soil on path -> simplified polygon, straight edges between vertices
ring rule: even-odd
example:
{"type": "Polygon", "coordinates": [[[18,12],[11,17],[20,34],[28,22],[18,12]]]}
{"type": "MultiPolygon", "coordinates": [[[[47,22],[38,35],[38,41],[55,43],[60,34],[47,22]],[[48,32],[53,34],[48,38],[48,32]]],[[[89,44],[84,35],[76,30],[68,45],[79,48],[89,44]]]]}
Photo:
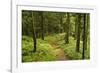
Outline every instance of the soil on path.
{"type": "Polygon", "coordinates": [[[68,60],[69,59],[67,55],[66,55],[64,51],[59,45],[59,43],[58,45],[56,41],[51,44],[52,46],[53,48],[54,46],[54,51],[56,52],[56,56],[58,61],[61,60],[61,61],[64,60],[68,60]]]}

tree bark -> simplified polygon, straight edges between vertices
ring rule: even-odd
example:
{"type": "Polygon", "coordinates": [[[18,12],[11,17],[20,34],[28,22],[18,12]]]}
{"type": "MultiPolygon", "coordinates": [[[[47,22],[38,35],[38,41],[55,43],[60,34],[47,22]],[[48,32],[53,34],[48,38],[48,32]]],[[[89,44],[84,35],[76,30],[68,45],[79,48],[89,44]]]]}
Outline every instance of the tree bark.
{"type": "Polygon", "coordinates": [[[67,14],[67,18],[66,22],[67,20],[66,25],[66,30],[65,39],[65,43],[68,44],[69,44],[69,28],[70,22],[69,24],[70,20],[70,17],[68,12],[67,14]]]}
{"type": "Polygon", "coordinates": [[[36,35],[34,23],[34,16],[32,11],[32,27],[33,39],[33,43],[34,47],[33,52],[36,52],[37,47],[36,44],[37,46],[36,35]]]}
{"type": "Polygon", "coordinates": [[[77,20],[78,18],[76,13],[75,18],[75,35],[74,39],[76,40],[77,38],[77,22],[78,24],[77,20]]]}
{"type": "Polygon", "coordinates": [[[79,52],[80,50],[80,31],[81,19],[81,14],[78,14],[78,19],[77,17],[78,21],[77,25],[78,23],[77,28],[77,34],[76,47],[76,51],[79,52]]]}
{"type": "Polygon", "coordinates": [[[43,41],[44,39],[44,25],[43,20],[44,16],[43,18],[43,12],[41,10],[40,14],[41,18],[41,24],[40,22],[41,26],[41,37],[43,41]]]}
{"type": "Polygon", "coordinates": [[[86,30],[87,32],[86,27],[86,14],[84,14],[84,21],[83,34],[83,48],[82,59],[85,59],[85,50],[87,45],[86,44],[86,40],[87,42],[86,37],[86,30]]]}
{"type": "Polygon", "coordinates": [[[88,31],[89,27],[88,29],[89,25],[89,14],[86,14],[86,43],[85,50],[87,50],[87,46],[88,42],[87,39],[88,41],[88,31]]]}

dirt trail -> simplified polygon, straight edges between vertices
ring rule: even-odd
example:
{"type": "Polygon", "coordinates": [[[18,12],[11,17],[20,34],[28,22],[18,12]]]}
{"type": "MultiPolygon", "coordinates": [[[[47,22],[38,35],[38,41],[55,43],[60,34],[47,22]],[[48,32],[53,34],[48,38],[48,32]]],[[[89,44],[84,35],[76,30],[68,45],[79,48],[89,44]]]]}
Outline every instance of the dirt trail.
{"type": "Polygon", "coordinates": [[[61,48],[60,48],[59,44],[56,43],[58,42],[54,42],[50,45],[53,45],[51,46],[55,48],[56,56],[57,56],[57,60],[68,60],[69,59],[65,54],[64,50],[61,48]]]}

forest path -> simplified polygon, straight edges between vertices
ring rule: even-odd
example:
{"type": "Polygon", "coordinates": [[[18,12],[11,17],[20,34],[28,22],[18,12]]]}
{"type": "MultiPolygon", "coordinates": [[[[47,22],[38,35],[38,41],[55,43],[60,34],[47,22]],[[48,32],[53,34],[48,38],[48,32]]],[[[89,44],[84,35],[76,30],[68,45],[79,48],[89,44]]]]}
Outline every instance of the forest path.
{"type": "Polygon", "coordinates": [[[57,60],[68,60],[69,58],[65,53],[64,51],[57,42],[59,42],[57,41],[59,40],[55,41],[51,44],[52,46],[53,48],[54,46],[54,51],[56,52],[57,60]]]}

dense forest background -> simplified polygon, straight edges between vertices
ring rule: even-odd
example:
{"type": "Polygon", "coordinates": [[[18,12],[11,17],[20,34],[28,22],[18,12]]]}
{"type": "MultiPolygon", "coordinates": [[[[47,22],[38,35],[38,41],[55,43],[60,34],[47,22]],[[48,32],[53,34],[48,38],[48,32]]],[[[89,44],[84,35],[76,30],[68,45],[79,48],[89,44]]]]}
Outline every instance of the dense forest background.
{"type": "Polygon", "coordinates": [[[22,62],[29,62],[46,61],[55,61],[72,60],[79,60],[90,59],[90,14],[88,13],[84,13],[66,12],[56,12],[40,11],[22,10],[22,62]]]}

